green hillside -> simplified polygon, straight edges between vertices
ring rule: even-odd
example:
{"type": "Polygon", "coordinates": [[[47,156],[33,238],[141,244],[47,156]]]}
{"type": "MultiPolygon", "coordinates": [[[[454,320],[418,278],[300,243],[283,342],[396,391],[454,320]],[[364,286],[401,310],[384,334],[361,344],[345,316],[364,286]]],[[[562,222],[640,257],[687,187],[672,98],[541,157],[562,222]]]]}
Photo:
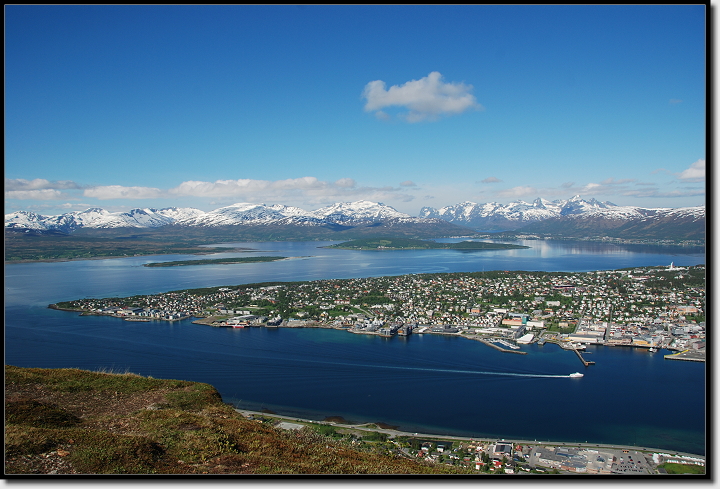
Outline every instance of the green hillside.
{"type": "Polygon", "coordinates": [[[248,419],[223,402],[217,390],[208,384],[176,380],[164,380],[130,374],[102,373],[71,369],[42,369],[5,366],[5,476],[16,474],[468,474],[472,470],[443,464],[429,464],[389,454],[382,442],[365,442],[349,436],[334,438],[310,427],[294,430],[277,429],[269,418],[248,419]]]}

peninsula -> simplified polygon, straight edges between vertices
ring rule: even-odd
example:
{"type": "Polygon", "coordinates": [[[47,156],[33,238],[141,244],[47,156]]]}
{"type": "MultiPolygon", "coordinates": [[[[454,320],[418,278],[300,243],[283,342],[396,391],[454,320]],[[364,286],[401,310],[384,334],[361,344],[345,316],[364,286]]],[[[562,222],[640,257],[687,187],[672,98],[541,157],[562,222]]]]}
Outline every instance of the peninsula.
{"type": "Polygon", "coordinates": [[[390,237],[380,237],[378,238],[366,238],[349,241],[325,247],[327,248],[355,250],[388,250],[441,249],[451,249],[465,251],[488,250],[517,249],[523,249],[530,248],[527,246],[493,242],[471,241],[464,241],[456,243],[441,243],[433,241],[406,238],[390,237]]]}

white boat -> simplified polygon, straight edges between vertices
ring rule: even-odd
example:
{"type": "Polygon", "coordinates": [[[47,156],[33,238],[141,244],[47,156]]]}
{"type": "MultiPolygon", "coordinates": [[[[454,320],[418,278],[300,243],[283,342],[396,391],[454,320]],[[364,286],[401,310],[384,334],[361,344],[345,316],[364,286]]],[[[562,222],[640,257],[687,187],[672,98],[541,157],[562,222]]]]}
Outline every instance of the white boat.
{"type": "Polygon", "coordinates": [[[584,374],[577,372],[570,374],[569,377],[574,378],[579,378],[584,376],[584,374]]]}

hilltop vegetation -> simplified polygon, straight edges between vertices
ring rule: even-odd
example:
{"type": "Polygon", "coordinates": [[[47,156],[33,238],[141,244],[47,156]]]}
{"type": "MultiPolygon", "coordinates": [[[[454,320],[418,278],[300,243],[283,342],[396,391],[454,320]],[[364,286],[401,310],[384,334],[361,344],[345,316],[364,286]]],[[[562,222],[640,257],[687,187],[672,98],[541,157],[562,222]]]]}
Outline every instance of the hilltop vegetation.
{"type": "Polygon", "coordinates": [[[393,456],[370,448],[357,449],[346,439],[333,439],[311,428],[289,431],[278,429],[267,423],[247,419],[223,402],[218,392],[211,385],[186,381],[153,379],[131,374],[100,373],[73,369],[41,369],[6,366],[5,427],[5,474],[404,474],[455,474],[470,473],[467,469],[442,465],[432,465],[393,456]]]}

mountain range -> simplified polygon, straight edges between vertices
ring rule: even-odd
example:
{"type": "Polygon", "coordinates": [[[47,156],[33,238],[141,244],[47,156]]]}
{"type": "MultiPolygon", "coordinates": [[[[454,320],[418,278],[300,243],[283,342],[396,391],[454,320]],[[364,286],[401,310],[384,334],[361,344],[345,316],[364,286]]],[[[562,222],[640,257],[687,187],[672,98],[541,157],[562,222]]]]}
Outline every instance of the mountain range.
{"type": "Polygon", "coordinates": [[[53,216],[46,216],[26,211],[19,211],[5,215],[5,228],[19,230],[55,231],[69,234],[81,228],[90,229],[135,228],[157,228],[170,225],[189,227],[211,227],[249,225],[276,225],[349,227],[366,224],[378,223],[445,224],[445,220],[412,217],[384,204],[366,201],[359,201],[350,203],[337,203],[312,211],[306,211],[297,207],[276,204],[272,205],[245,203],[235,204],[207,212],[192,208],[180,208],[174,207],[159,209],[148,208],[112,213],[99,207],[53,216]]]}
{"type": "Polygon", "coordinates": [[[41,233],[45,232],[70,234],[80,229],[161,228],[166,226],[196,228],[223,228],[241,226],[293,229],[322,227],[332,230],[346,230],[354,228],[380,226],[384,232],[391,230],[431,228],[437,236],[465,234],[469,231],[490,232],[508,231],[570,237],[605,236],[636,238],[650,237],[660,239],[705,239],[705,207],[667,208],[644,208],[632,206],[619,206],[609,202],[600,202],[594,199],[584,200],[578,195],[570,199],[550,201],[538,198],[531,203],[518,201],[507,204],[466,202],[440,208],[422,207],[419,217],[413,217],[384,204],[367,201],[337,203],[312,211],[279,204],[270,205],[247,203],[238,203],[207,212],[192,208],[134,209],[127,212],[112,213],[99,207],[53,216],[45,216],[31,212],[19,211],[5,215],[5,230],[41,233]]]}

